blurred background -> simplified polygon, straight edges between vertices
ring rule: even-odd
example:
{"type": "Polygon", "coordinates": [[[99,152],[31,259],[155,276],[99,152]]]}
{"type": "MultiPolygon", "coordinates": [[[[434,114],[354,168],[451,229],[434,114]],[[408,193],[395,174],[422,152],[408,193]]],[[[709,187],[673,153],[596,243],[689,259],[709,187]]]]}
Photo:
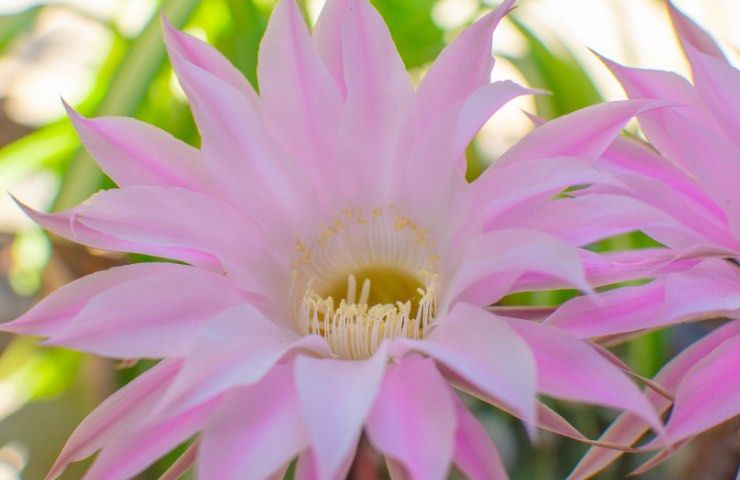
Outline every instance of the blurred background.
{"type": "MultiPolygon", "coordinates": [[[[147,259],[95,251],[47,236],[24,217],[5,192],[10,192],[37,209],[54,210],[74,205],[100,189],[113,187],[83,150],[64,114],[60,96],[86,115],[126,115],[150,122],[197,146],[198,138],[188,107],[165,56],[157,13],[163,10],[174,24],[216,46],[255,84],[256,50],[274,0],[0,0],[0,323],[14,318],[43,296],[75,278],[119,264],[147,259]]],[[[586,47],[627,65],[665,69],[689,75],[662,0],[521,0],[513,15],[505,20],[494,36],[495,79],[509,79],[554,92],[552,96],[521,100],[506,107],[487,124],[468,151],[471,178],[532,127],[522,109],[550,119],[598,101],[624,98],[619,86],[586,47]]],[[[34,339],[0,336],[0,480],[43,478],[65,440],[79,421],[108,395],[148,367],[144,362],[129,366],[60,349],[37,347],[34,339]]],[[[386,20],[408,69],[418,80],[441,49],[472,21],[499,1],[457,0],[372,0],[386,20]]],[[[519,423],[480,404],[472,406],[494,437],[514,479],[563,479],[587,447],[545,434],[536,449],[529,445],[519,423]]],[[[721,478],[738,458],[736,424],[701,437],[669,462],[643,478],[721,478]]],[[[650,376],[676,351],[702,334],[702,327],[689,327],[648,335],[618,347],[617,352],[639,373],[650,376]]],[[[713,33],[735,62],[740,46],[740,3],[736,0],[675,0],[677,6],[713,33]]],[[[554,404],[565,416],[590,437],[596,437],[615,415],[602,409],[554,404]]],[[[510,298],[510,302],[553,306],[568,296],[569,291],[510,298]]],[[[598,478],[621,479],[645,458],[629,456],[598,478]]],[[[633,234],[596,246],[604,250],[644,246],[648,240],[633,234]]],[[[315,22],[324,0],[299,0],[309,22],[315,22]]],[[[173,459],[175,452],[139,478],[156,479],[173,459]]],[[[86,463],[69,468],[64,479],[80,478],[86,463]]]]}

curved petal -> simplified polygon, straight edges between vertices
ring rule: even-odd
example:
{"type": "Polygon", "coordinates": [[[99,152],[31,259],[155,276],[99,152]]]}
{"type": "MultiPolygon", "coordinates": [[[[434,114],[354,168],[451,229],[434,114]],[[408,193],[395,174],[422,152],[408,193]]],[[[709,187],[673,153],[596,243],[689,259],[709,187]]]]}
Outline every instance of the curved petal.
{"type": "Polygon", "coordinates": [[[65,104],[69,116],[85,147],[101,168],[120,187],[139,185],[152,185],[180,187],[207,193],[213,191],[203,171],[203,165],[198,151],[167,133],[143,122],[123,117],[103,117],[88,119],[80,115],[65,104]]]}
{"type": "Polygon", "coordinates": [[[447,475],[454,449],[455,432],[457,427],[455,408],[451,391],[431,360],[415,356],[410,356],[389,367],[367,422],[366,432],[374,447],[401,464],[412,479],[444,479],[447,475]]]}
{"type": "Polygon", "coordinates": [[[262,479],[281,471],[290,460],[307,447],[309,441],[300,408],[294,383],[293,370],[290,366],[277,366],[256,385],[233,391],[226,395],[202,435],[198,466],[198,477],[205,479],[237,480],[247,478],[262,479]]]}
{"type": "Polygon", "coordinates": [[[341,103],[341,94],[334,80],[326,68],[311,41],[306,25],[294,0],[280,0],[274,9],[259,49],[258,74],[263,119],[279,146],[304,165],[328,174],[336,155],[336,133],[338,128],[341,103]]]}
{"type": "Polygon", "coordinates": [[[665,434],[649,444],[644,448],[652,448],[675,444],[732,418],[740,414],[740,335],[736,335],[722,343],[688,372],[679,385],[671,415],[665,429],[665,434]]]}
{"type": "Polygon", "coordinates": [[[324,5],[318,18],[312,34],[312,38],[318,52],[327,68],[332,75],[343,97],[346,96],[346,87],[344,81],[342,26],[345,14],[348,6],[349,0],[327,0],[324,5]]]}
{"type": "Polygon", "coordinates": [[[532,352],[524,340],[517,335],[505,322],[493,314],[472,305],[459,303],[449,314],[440,320],[424,341],[398,340],[398,343],[433,358],[445,368],[480,390],[488,396],[498,400],[521,417],[530,430],[536,426],[536,390],[537,374],[532,352]],[[507,358],[508,362],[500,362],[501,358],[507,358]]]}
{"type": "Polygon", "coordinates": [[[461,32],[459,36],[443,50],[431,66],[419,85],[417,92],[417,105],[415,114],[417,119],[417,134],[428,123],[457,103],[466,99],[482,86],[490,83],[492,69],[494,62],[492,54],[492,39],[493,31],[504,16],[511,10],[515,0],[507,0],[492,11],[461,32]]]}
{"type": "Polygon", "coordinates": [[[619,185],[618,181],[610,174],[596,170],[583,159],[563,157],[554,157],[518,163],[507,166],[500,167],[498,163],[488,169],[477,179],[472,184],[481,219],[489,229],[497,217],[519,206],[524,207],[533,201],[541,203],[569,187],[585,184],[619,185]]]}
{"type": "Polygon", "coordinates": [[[538,388],[540,392],[559,398],[596,404],[633,412],[658,431],[663,428],[652,406],[622,371],[584,341],[573,337],[558,328],[523,320],[507,318],[507,324],[528,343],[537,364],[538,388]]]}
{"type": "Polygon", "coordinates": [[[445,301],[452,302],[459,298],[466,301],[472,301],[481,305],[489,305],[500,299],[510,288],[514,280],[526,273],[537,273],[560,279],[571,285],[584,291],[590,291],[590,287],[586,280],[577,249],[561,240],[535,230],[517,229],[504,229],[495,231],[473,238],[464,248],[461,259],[448,288],[445,301]]]}
{"type": "Polygon", "coordinates": [[[83,480],[126,480],[132,478],[162,456],[192,436],[206,424],[212,413],[221,399],[214,399],[208,402],[176,415],[169,415],[150,423],[145,424],[115,439],[103,448],[90,468],[86,473],[83,480]]]}
{"type": "Polygon", "coordinates": [[[389,201],[393,168],[394,153],[414,97],[413,86],[383,20],[367,0],[349,0],[342,28],[342,33],[344,80],[347,93],[340,120],[340,134],[343,158],[350,163],[358,178],[364,179],[359,184],[366,184],[374,178],[380,181],[376,191],[368,192],[369,198],[381,204],[389,201]]]}
{"type": "Polygon", "coordinates": [[[259,109],[259,99],[254,89],[241,72],[233,66],[229,60],[217,50],[206,42],[178,30],[163,15],[162,19],[165,42],[170,56],[179,55],[189,62],[209,72],[228,83],[246,97],[255,108],[259,109]]]}
{"type": "Polygon", "coordinates": [[[84,459],[103,447],[126,435],[131,427],[137,425],[171,383],[173,377],[181,367],[182,361],[165,360],[141,375],[109,397],[84,419],[70,436],[45,480],[54,480],[60,476],[68,464],[84,459]]]}
{"type": "Polygon", "coordinates": [[[455,446],[455,455],[454,460],[457,467],[471,480],[508,480],[508,476],[495,444],[481,424],[467,409],[460,400],[456,398],[457,422],[457,428],[455,446]]]}
{"type": "Polygon", "coordinates": [[[303,413],[307,426],[319,478],[338,478],[350,468],[351,462],[363,425],[367,419],[380,387],[386,369],[387,357],[386,350],[382,345],[371,358],[363,361],[312,358],[305,356],[297,357],[295,364],[295,378],[303,413]]]}
{"type": "MultiPolygon", "coordinates": [[[[696,364],[727,339],[740,335],[740,321],[732,321],[718,328],[683,351],[664,366],[656,376],[654,380],[670,392],[675,393],[681,381],[692,366],[696,364]]],[[[627,446],[631,446],[645,434],[649,427],[643,420],[630,413],[624,413],[617,418],[598,440],[627,446]]],[[[592,447],[581,459],[569,476],[567,480],[584,480],[595,475],[621,456],[622,451],[600,447],[592,447]]],[[[658,412],[662,414],[670,407],[671,401],[651,390],[646,391],[646,395],[658,412]]]]}
{"type": "Polygon", "coordinates": [[[303,350],[322,355],[329,355],[325,341],[317,336],[301,337],[294,332],[278,326],[269,320],[252,306],[244,305],[225,310],[213,320],[202,327],[197,340],[172,386],[162,398],[152,415],[162,412],[179,412],[207,401],[237,387],[249,386],[259,381],[282,359],[292,352],[303,350]]]}
{"type": "Polygon", "coordinates": [[[725,59],[724,55],[711,37],[688,17],[681,12],[673,5],[671,1],[667,2],[669,13],[675,29],[684,47],[688,45],[705,54],[721,60],[725,59]]]}
{"type": "MultiPolygon", "coordinates": [[[[207,71],[187,61],[176,53],[172,53],[171,58],[179,79],[189,98],[202,140],[201,147],[205,162],[204,167],[215,185],[219,187],[219,194],[230,200],[267,227],[279,227],[281,223],[296,224],[298,218],[310,208],[304,205],[311,200],[312,196],[305,187],[305,177],[299,168],[274,143],[253,106],[231,85],[207,71]]],[[[278,238],[288,236],[284,234],[274,235],[278,238]]]]}
{"type": "Polygon", "coordinates": [[[0,326],[3,330],[49,337],[45,345],[60,345],[101,355],[122,358],[156,358],[184,356],[195,341],[199,328],[225,309],[248,302],[249,298],[237,290],[223,276],[194,267],[162,263],[124,266],[90,275],[63,287],[14,322],[0,326]]]}
{"type": "Polygon", "coordinates": [[[662,106],[660,102],[648,100],[625,100],[627,101],[609,102],[587,107],[543,124],[522,139],[497,160],[497,164],[503,166],[522,161],[560,156],[570,156],[596,160],[606,149],[621,131],[628,121],[634,116],[662,106]]]}

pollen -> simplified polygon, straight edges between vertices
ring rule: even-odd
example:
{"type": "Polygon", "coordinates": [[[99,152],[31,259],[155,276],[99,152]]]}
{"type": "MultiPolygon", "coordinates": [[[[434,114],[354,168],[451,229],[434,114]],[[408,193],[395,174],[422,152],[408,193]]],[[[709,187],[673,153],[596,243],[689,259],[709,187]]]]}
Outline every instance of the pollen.
{"type": "Polygon", "coordinates": [[[409,218],[403,216],[393,206],[372,209],[367,216],[363,210],[343,210],[338,217],[326,223],[330,226],[320,228],[315,240],[311,243],[297,242],[291,297],[298,328],[305,335],[317,334],[325,338],[333,352],[341,358],[358,360],[370,357],[385,339],[400,337],[415,339],[424,338],[436,315],[441,280],[434,269],[437,257],[433,250],[434,245],[427,231],[419,227],[409,218]]]}

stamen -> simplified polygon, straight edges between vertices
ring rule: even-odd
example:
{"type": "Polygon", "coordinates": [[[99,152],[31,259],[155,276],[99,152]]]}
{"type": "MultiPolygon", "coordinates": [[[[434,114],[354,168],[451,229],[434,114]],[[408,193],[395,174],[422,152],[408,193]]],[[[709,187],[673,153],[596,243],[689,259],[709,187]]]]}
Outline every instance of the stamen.
{"type": "Polygon", "coordinates": [[[432,248],[433,244],[426,231],[391,207],[373,209],[368,217],[360,210],[346,210],[326,228],[321,230],[311,249],[299,240],[296,249],[291,297],[294,303],[298,327],[304,335],[317,334],[324,337],[335,354],[346,359],[362,359],[370,357],[386,338],[406,337],[412,339],[424,338],[436,315],[440,284],[439,276],[434,271],[434,263],[437,257],[432,248]],[[358,285],[362,282],[358,298],[358,285]]]}

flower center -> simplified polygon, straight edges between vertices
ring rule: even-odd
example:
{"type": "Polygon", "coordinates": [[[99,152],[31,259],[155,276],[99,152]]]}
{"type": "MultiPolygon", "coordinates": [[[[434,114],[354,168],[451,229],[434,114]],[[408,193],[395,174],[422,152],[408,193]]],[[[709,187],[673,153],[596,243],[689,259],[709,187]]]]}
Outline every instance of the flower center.
{"type": "Polygon", "coordinates": [[[385,207],[366,212],[359,210],[345,210],[327,226],[323,227],[310,249],[299,241],[296,248],[291,295],[298,327],[304,335],[317,334],[324,337],[335,354],[345,359],[363,359],[371,356],[384,339],[399,337],[419,339],[424,337],[436,313],[439,290],[439,276],[434,271],[436,256],[433,252],[433,244],[426,230],[422,229],[391,207],[385,207]]]}

